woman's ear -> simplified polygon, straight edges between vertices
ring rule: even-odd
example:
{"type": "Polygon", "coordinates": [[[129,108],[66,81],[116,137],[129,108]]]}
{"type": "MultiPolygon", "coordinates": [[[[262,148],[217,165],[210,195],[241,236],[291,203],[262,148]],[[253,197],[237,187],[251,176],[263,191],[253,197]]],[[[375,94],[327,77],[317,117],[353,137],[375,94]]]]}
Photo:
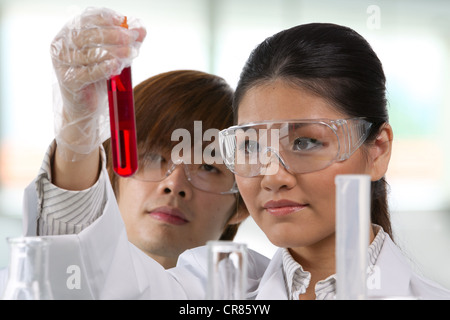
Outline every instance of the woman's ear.
{"type": "Polygon", "coordinates": [[[249,212],[241,196],[239,195],[238,194],[237,205],[236,203],[237,210],[229,220],[227,225],[232,225],[241,223],[242,222],[249,216],[249,212]]]}
{"type": "Polygon", "coordinates": [[[391,126],[386,122],[381,128],[377,137],[374,142],[370,147],[369,154],[372,166],[371,167],[371,180],[374,181],[380,180],[386,174],[388,167],[391,155],[393,138],[393,131],[391,126]]]}

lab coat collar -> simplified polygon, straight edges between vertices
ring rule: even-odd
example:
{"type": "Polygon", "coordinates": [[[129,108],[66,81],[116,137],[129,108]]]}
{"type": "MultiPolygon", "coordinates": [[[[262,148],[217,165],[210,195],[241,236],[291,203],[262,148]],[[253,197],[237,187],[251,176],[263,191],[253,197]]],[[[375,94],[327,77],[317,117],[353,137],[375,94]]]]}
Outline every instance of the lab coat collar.
{"type": "Polygon", "coordinates": [[[288,298],[284,278],[282,259],[282,249],[278,249],[275,253],[261,280],[257,293],[256,300],[287,300],[288,298]]]}
{"type": "MultiPolygon", "coordinates": [[[[394,244],[392,240],[387,236],[379,255],[375,266],[371,266],[371,272],[368,276],[368,286],[367,295],[368,299],[373,299],[397,297],[402,298],[414,296],[410,288],[410,284],[413,273],[405,258],[398,247],[394,244]]],[[[257,293],[256,299],[270,300],[279,299],[288,299],[283,270],[282,255],[282,250],[278,249],[274,255],[261,280],[257,293]]]]}
{"type": "Polygon", "coordinates": [[[399,298],[412,297],[413,295],[410,284],[413,272],[399,248],[394,243],[389,236],[387,236],[379,255],[375,266],[370,266],[371,270],[369,273],[367,282],[368,288],[367,295],[369,299],[388,298],[399,298]]]}

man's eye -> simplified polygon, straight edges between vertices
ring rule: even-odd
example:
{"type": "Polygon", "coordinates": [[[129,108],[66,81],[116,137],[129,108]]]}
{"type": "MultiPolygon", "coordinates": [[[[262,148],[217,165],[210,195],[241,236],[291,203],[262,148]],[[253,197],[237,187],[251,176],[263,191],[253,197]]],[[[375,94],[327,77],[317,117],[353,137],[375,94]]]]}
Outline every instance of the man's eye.
{"type": "Polygon", "coordinates": [[[207,172],[212,173],[220,173],[220,170],[217,168],[211,165],[205,164],[204,164],[200,166],[200,169],[207,172]]]}
{"type": "Polygon", "coordinates": [[[156,165],[161,165],[165,163],[166,163],[166,159],[161,155],[156,153],[148,153],[140,157],[140,166],[145,167],[152,167],[156,165]]]}
{"type": "Polygon", "coordinates": [[[259,146],[258,142],[250,140],[246,140],[243,144],[240,149],[246,153],[249,154],[254,153],[259,151],[259,146]]]}

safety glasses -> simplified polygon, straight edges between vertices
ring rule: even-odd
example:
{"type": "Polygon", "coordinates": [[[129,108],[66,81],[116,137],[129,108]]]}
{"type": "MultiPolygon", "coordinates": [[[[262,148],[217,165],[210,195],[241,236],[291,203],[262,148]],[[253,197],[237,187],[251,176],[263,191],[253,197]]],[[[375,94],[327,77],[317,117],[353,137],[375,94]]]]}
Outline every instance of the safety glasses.
{"type": "Polygon", "coordinates": [[[171,158],[157,152],[148,152],[139,158],[139,168],[133,178],[140,181],[157,182],[161,181],[173,173],[178,166],[184,167],[184,172],[187,179],[194,188],[204,191],[216,194],[232,194],[238,192],[233,173],[229,171],[224,164],[208,164],[204,163],[198,164],[186,164],[181,160],[173,162],[171,158]]]}
{"type": "Polygon", "coordinates": [[[372,124],[363,118],[333,120],[325,119],[304,120],[270,121],[258,122],[235,126],[222,130],[219,134],[220,149],[226,166],[234,173],[243,177],[254,177],[260,175],[276,174],[279,168],[278,161],[288,171],[292,173],[308,173],[324,169],[333,163],[346,160],[361,146],[368,137],[372,124]]]}

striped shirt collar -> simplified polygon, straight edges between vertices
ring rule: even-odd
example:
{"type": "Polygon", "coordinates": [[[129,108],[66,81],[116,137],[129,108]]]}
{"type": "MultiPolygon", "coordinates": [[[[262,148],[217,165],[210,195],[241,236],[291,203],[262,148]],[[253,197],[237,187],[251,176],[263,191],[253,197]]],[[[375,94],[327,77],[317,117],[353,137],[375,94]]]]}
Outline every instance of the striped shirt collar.
{"type": "MultiPolygon", "coordinates": [[[[305,293],[311,280],[311,273],[302,269],[304,268],[297,262],[294,259],[287,248],[283,248],[282,251],[283,270],[286,288],[290,300],[297,300],[300,294],[305,293]]],[[[336,292],[336,275],[334,274],[316,283],[315,289],[316,299],[321,300],[334,299],[336,292]]],[[[386,235],[382,228],[377,225],[373,225],[374,230],[377,234],[375,238],[370,245],[368,249],[368,253],[369,265],[375,265],[379,254],[383,245],[386,235]]]]}

